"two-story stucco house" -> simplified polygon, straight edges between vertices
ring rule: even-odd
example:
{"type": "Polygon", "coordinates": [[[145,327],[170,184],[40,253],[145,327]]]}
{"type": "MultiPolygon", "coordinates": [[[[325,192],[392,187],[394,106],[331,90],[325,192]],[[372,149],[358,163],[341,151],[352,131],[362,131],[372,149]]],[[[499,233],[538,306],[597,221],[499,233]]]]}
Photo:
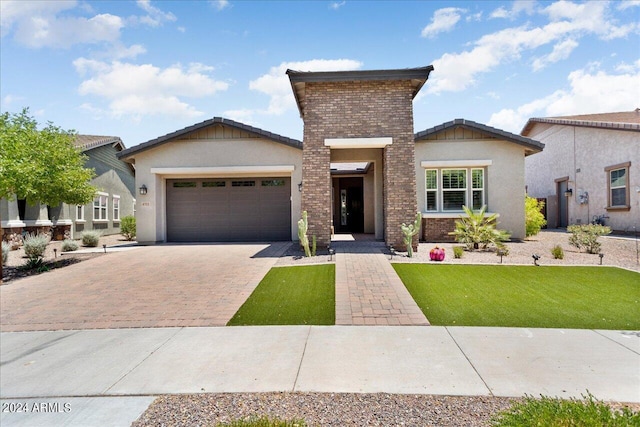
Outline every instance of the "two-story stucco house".
{"type": "Polygon", "coordinates": [[[53,238],[60,240],[66,237],[78,237],[83,230],[99,230],[104,234],[118,234],[120,230],[120,219],[125,216],[135,214],[135,176],[133,166],[118,159],[116,155],[125,148],[120,138],[107,136],[77,135],[74,143],[87,157],[85,167],[93,169],[96,175],[90,183],[99,190],[92,203],[80,206],[63,204],[54,207],[41,204],[30,205],[24,200],[1,200],[0,205],[4,238],[8,239],[12,234],[20,234],[24,232],[53,232],[53,238]]]}
{"type": "Polygon", "coordinates": [[[605,224],[617,231],[630,231],[640,226],[640,109],[628,112],[594,114],[545,118],[533,118],[528,121],[521,134],[545,143],[545,151],[526,158],[526,179],[529,196],[547,199],[548,227],[565,227],[572,224],[588,223],[604,215],[605,224]]]}
{"type": "Polygon", "coordinates": [[[246,241],[297,240],[297,223],[302,211],[308,211],[309,235],[315,235],[320,246],[329,245],[332,232],[369,233],[391,245],[402,247],[401,223],[412,222],[418,210],[424,213],[422,238],[447,240],[455,219],[463,213],[462,205],[478,208],[483,205],[500,214],[502,228],[508,229],[515,238],[524,238],[524,157],[543,149],[538,141],[460,119],[414,135],[413,99],[427,81],[433,66],[406,69],[327,72],[286,71],[304,126],[302,142],[227,119],[216,117],[122,151],[118,156],[136,165],[136,187],[147,193],[138,195],[137,232],[139,242],[190,241],[246,241]]]}

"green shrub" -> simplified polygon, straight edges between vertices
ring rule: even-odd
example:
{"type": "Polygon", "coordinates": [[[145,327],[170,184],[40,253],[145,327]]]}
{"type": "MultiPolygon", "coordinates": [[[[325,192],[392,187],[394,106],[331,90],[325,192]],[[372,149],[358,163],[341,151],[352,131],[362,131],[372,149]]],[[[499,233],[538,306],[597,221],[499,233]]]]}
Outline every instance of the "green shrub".
{"type": "Polygon", "coordinates": [[[554,259],[560,259],[560,260],[564,259],[564,253],[563,249],[560,245],[556,245],[552,248],[551,253],[554,259]]]}
{"type": "Polygon", "coordinates": [[[126,240],[131,241],[136,239],[136,217],[128,215],[122,218],[120,224],[121,234],[124,236],[126,240]]]}
{"type": "Polygon", "coordinates": [[[50,241],[50,236],[46,234],[33,234],[29,233],[24,237],[23,245],[26,257],[31,260],[42,259],[44,255],[46,248],[50,241]]]}
{"type": "Polygon", "coordinates": [[[86,231],[82,232],[82,243],[84,246],[91,247],[97,247],[99,243],[99,240],[101,236],[102,235],[100,231],[94,230],[88,230],[90,231],[86,231]]]}
{"type": "Polygon", "coordinates": [[[600,253],[599,252],[601,245],[597,240],[599,236],[610,234],[612,230],[607,226],[592,224],[582,224],[578,225],[571,225],[567,227],[567,231],[571,233],[569,240],[570,244],[580,250],[584,248],[587,253],[594,254],[600,253]]]}
{"type": "Polygon", "coordinates": [[[69,239],[65,239],[62,244],[61,249],[65,252],[74,251],[78,249],[78,243],[74,240],[69,239]]]}
{"type": "Polygon", "coordinates": [[[454,258],[459,259],[463,257],[464,253],[464,248],[460,246],[454,246],[453,248],[454,258]]]}
{"type": "Polygon", "coordinates": [[[466,215],[455,221],[455,230],[448,235],[454,235],[458,243],[465,244],[466,248],[470,250],[479,249],[487,249],[490,245],[494,245],[509,240],[510,234],[503,230],[496,229],[497,220],[498,214],[485,215],[486,207],[484,205],[480,211],[476,212],[463,205],[466,215]]]}
{"type": "Polygon", "coordinates": [[[540,201],[532,197],[526,196],[525,201],[525,210],[526,232],[526,237],[537,235],[543,227],[547,224],[541,211],[544,207],[544,202],[540,201]]]}
{"type": "Polygon", "coordinates": [[[11,249],[11,245],[4,241],[3,240],[1,245],[2,251],[2,263],[3,265],[7,263],[9,253],[11,249]]]}
{"type": "Polygon", "coordinates": [[[640,413],[634,412],[627,408],[614,411],[607,405],[594,399],[589,393],[587,397],[583,396],[583,400],[577,400],[573,399],[567,400],[542,396],[539,400],[527,395],[522,402],[515,402],[508,410],[500,412],[492,418],[492,427],[531,426],[540,426],[559,427],[570,426],[593,427],[611,427],[636,426],[640,425],[640,413]]]}

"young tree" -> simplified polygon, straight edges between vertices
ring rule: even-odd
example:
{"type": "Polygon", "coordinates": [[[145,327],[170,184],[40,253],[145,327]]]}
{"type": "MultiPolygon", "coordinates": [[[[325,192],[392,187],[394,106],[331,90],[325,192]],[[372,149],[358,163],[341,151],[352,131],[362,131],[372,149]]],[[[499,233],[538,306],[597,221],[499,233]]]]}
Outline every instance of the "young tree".
{"type": "MultiPolygon", "coordinates": [[[[94,170],[84,167],[85,157],[80,150],[74,146],[75,132],[63,130],[49,122],[42,130],[38,130],[38,122],[29,113],[27,108],[20,113],[10,114],[6,112],[0,115],[0,198],[12,199],[16,197],[27,200],[29,204],[41,203],[56,207],[59,203],[76,204],[84,204],[90,202],[94,197],[96,190],[89,182],[94,176],[94,170]]],[[[0,281],[2,276],[2,266],[0,262],[0,281]]]]}
{"type": "Polygon", "coordinates": [[[544,202],[528,196],[525,197],[525,210],[526,232],[526,237],[537,235],[543,227],[547,224],[542,211],[544,207],[544,202]]]}

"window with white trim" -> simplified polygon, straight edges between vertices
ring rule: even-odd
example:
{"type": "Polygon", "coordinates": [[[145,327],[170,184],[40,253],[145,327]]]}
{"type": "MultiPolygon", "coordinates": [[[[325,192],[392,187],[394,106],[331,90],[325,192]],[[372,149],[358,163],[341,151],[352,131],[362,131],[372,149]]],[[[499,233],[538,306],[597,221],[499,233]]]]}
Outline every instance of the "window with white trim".
{"type": "Polygon", "coordinates": [[[629,209],[629,172],[630,162],[628,162],[604,168],[606,173],[607,173],[608,197],[607,209],[629,209]]]}
{"type": "Polygon", "coordinates": [[[437,169],[425,169],[425,212],[459,212],[463,211],[463,206],[471,207],[474,210],[480,210],[486,203],[485,196],[486,192],[485,183],[485,168],[441,168],[437,169]]]}
{"type": "Polygon", "coordinates": [[[76,221],[79,222],[84,222],[85,220],[85,212],[84,205],[76,205],[76,221]]]}
{"type": "Polygon", "coordinates": [[[120,196],[116,195],[112,195],[113,211],[113,221],[120,221],[120,196]]]}
{"type": "Polygon", "coordinates": [[[94,198],[93,205],[93,221],[107,221],[108,219],[107,213],[108,205],[108,194],[99,192],[97,196],[94,198]]]}

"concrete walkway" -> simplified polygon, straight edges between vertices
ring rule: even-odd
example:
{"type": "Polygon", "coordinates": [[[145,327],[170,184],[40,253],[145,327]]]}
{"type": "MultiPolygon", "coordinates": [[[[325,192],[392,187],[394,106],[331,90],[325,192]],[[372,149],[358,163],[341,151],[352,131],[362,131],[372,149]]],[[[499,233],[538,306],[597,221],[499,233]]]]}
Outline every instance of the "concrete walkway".
{"type": "Polygon", "coordinates": [[[379,392],[451,395],[538,396],[579,397],[587,391],[604,401],[640,402],[640,333],[619,331],[501,328],[435,327],[347,327],[294,326],[290,327],[243,327],[124,329],[6,333],[0,334],[0,397],[5,408],[27,403],[30,412],[1,412],[1,426],[72,425],[128,425],[144,411],[156,395],[174,393],[292,391],[339,392],[379,392]],[[49,411],[33,412],[34,404],[49,411]]]}
{"type": "Polygon", "coordinates": [[[383,242],[371,241],[363,242],[332,242],[332,246],[336,251],[336,325],[429,325],[428,321],[413,299],[389,262],[389,256],[384,253],[386,249],[383,242]]]}

